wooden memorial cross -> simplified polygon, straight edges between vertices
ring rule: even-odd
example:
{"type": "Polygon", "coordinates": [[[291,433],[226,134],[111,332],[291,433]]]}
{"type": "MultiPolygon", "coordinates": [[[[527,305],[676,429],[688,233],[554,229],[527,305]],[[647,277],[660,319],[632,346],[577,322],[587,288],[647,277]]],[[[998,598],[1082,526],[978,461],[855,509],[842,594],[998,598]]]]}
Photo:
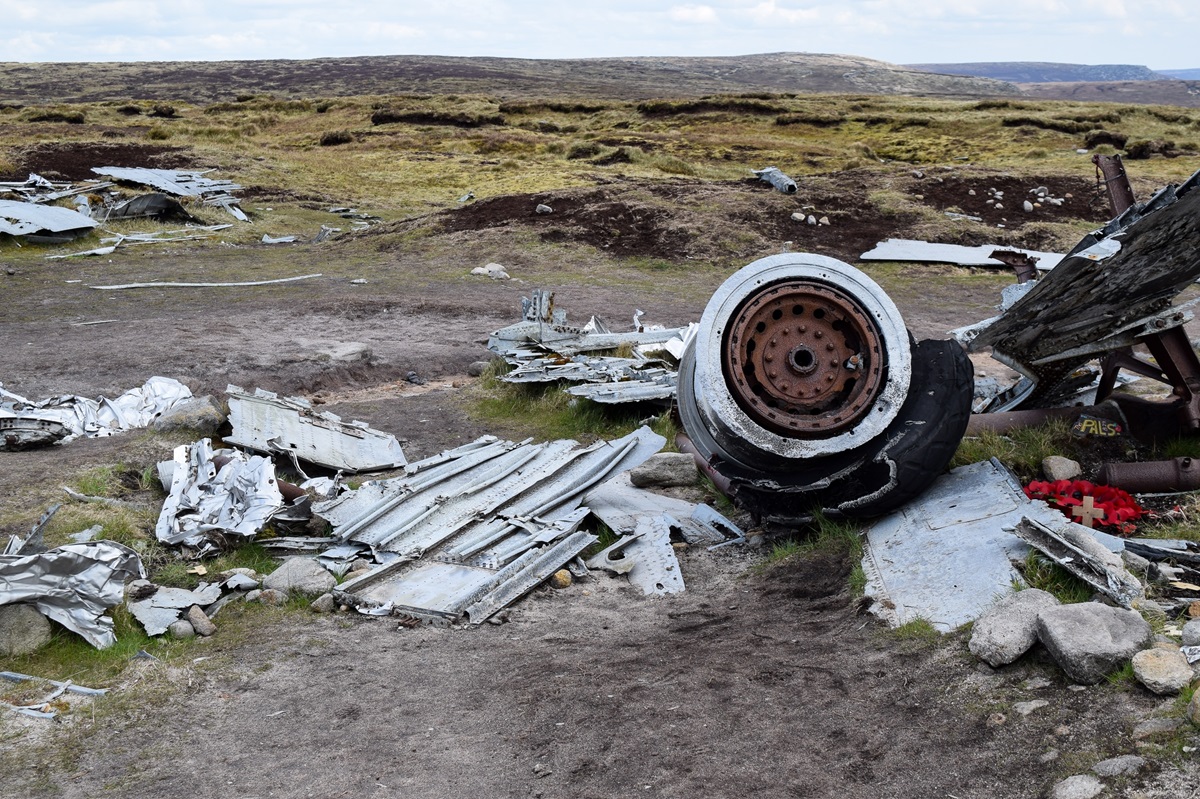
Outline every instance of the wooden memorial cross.
{"type": "Polygon", "coordinates": [[[1078,518],[1078,522],[1089,528],[1094,527],[1094,522],[1103,518],[1105,514],[1104,510],[1095,507],[1093,496],[1084,496],[1081,505],[1072,508],[1072,515],[1078,518]]]}

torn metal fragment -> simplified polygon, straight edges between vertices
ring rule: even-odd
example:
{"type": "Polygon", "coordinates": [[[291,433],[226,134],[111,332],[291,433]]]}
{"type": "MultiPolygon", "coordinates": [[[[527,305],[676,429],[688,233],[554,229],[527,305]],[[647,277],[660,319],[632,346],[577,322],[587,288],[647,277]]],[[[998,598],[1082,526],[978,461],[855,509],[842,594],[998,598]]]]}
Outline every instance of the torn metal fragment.
{"type": "Polygon", "coordinates": [[[309,402],[300,398],[285,398],[260,389],[251,394],[236,386],[227,387],[229,398],[229,420],[234,430],[224,441],[230,444],[268,453],[285,453],[301,460],[350,473],[398,468],[408,463],[396,436],[370,428],[366,423],[356,421],[344,422],[334,414],[314,410],[309,402]]]}
{"type": "Polygon", "coordinates": [[[751,171],[761,180],[771,185],[781,192],[787,194],[795,194],[798,188],[796,182],[776,167],[771,166],[761,169],[751,171]]]}
{"type": "Polygon", "coordinates": [[[148,597],[128,602],[127,606],[130,612],[144,627],[148,635],[155,636],[165,633],[171,624],[179,619],[185,611],[195,605],[203,608],[216,602],[221,598],[222,590],[219,584],[201,583],[194,591],[180,588],[155,586],[156,590],[148,597]]]}
{"type": "Polygon", "coordinates": [[[96,648],[107,648],[116,642],[112,620],[104,611],[121,603],[126,579],[145,577],[145,570],[137,553],[125,546],[111,541],[95,541],[65,545],[33,555],[0,555],[0,604],[26,602],[35,606],[39,612],[81,636],[96,648]]]}
{"type": "Polygon", "coordinates": [[[1076,524],[1056,524],[1057,530],[1035,519],[1024,517],[1014,528],[1015,535],[1040,551],[1050,559],[1123,607],[1129,608],[1135,600],[1144,597],[1145,591],[1139,580],[1125,569],[1120,558],[1095,540],[1090,530],[1076,524]]]}
{"type": "Polygon", "coordinates": [[[0,200],[0,234],[25,237],[38,236],[46,236],[69,240],[89,233],[98,223],[89,217],[76,211],[56,206],[40,205],[22,201],[0,200]]]}
{"type": "Polygon", "coordinates": [[[876,244],[873,249],[862,254],[859,258],[864,261],[880,261],[934,263],[948,263],[961,266],[1005,268],[1010,266],[1009,261],[994,255],[997,251],[1016,253],[1035,260],[1037,271],[1046,272],[1054,268],[1065,256],[1060,253],[1045,252],[995,245],[970,246],[891,238],[876,244]]]}
{"type": "Polygon", "coordinates": [[[744,539],[744,533],[732,522],[708,505],[695,504],[633,486],[627,473],[622,473],[600,485],[585,496],[584,503],[608,528],[619,535],[630,534],[636,530],[640,519],[665,514],[671,516],[683,539],[692,545],[707,545],[720,544],[732,539],[744,539]]]}

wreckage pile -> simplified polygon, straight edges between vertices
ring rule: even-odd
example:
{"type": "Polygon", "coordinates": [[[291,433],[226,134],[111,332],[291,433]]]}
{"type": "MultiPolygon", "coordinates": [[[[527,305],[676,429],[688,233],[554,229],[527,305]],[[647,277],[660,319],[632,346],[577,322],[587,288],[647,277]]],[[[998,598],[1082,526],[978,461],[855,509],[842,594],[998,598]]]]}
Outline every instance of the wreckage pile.
{"type": "MultiPolygon", "coordinates": [[[[873,612],[895,627],[921,620],[944,632],[974,621],[970,650],[992,666],[1006,665],[1040,643],[1074,682],[1094,683],[1131,661],[1138,678],[1153,692],[1167,694],[1187,689],[1200,662],[1200,546],[1190,541],[1128,537],[1142,509],[1128,492],[1180,488],[1106,467],[1103,481],[1082,481],[1045,466],[1046,482],[1024,486],[994,458],[945,472],[964,434],[1065,416],[1089,434],[1162,434],[1164,419],[1190,435],[1200,429],[1200,364],[1181,330],[1192,312],[1169,302],[1200,275],[1197,177],[1125,209],[1036,280],[1026,255],[1023,289],[1008,294],[997,317],[956,333],[958,341],[914,341],[892,302],[877,284],[847,264],[819,255],[785,253],[748,264],[717,290],[697,325],[673,329],[645,328],[637,312],[631,331],[615,332],[598,318],[574,328],[544,290],[524,301],[521,321],[492,334],[488,347],[512,366],[507,382],[570,382],[572,394],[601,402],[670,401],[673,396],[684,431],[676,443],[693,458],[685,483],[702,471],[764,530],[793,532],[820,514],[867,519],[863,565],[873,612]],[[1021,590],[1032,551],[1068,571],[1095,593],[1097,601],[1066,605],[1038,589],[1021,590]],[[981,402],[965,349],[984,349],[1022,375],[981,402]],[[1121,368],[1168,384],[1174,394],[1154,401],[1114,393],[1121,368]],[[1100,408],[1071,405],[1085,381],[1100,408]],[[1167,637],[1156,640],[1145,617],[1154,617],[1167,637]],[[1134,345],[1146,345],[1156,362],[1133,356],[1134,345]],[[1100,369],[1081,376],[1078,369],[1098,356],[1100,369]],[[1120,536],[1094,530],[1097,518],[1120,536]]],[[[547,579],[564,585],[598,568],[620,574],[649,595],[681,592],[685,585],[673,544],[681,541],[714,549],[747,540],[745,534],[711,508],[640,490],[628,472],[649,460],[667,442],[647,428],[586,447],[571,441],[505,441],[490,437],[410,463],[394,436],[314,410],[306,400],[228,387],[229,431],[221,448],[207,438],[179,447],[158,471],[167,494],[156,527],[157,540],[199,560],[252,538],[286,559],[270,576],[235,568],[187,590],[148,582],[135,553],[95,540],[37,552],[37,535],[10,542],[0,569],[22,574],[19,591],[0,593],[0,604],[27,602],[101,646],[108,640],[103,610],[122,599],[150,634],[211,635],[215,615],[231,601],[284,602],[290,593],[317,597],[314,608],[397,618],[404,624],[479,625],[547,579]],[[341,476],[374,471],[395,473],[350,489],[341,476]],[[80,598],[61,591],[62,575],[85,575],[80,598]],[[600,522],[616,537],[597,547],[600,522]],[[300,475],[295,485],[279,478],[277,467],[300,475]],[[331,474],[309,479],[303,469],[314,466],[331,474]]],[[[145,398],[167,393],[157,377],[128,403],[59,398],[35,404],[9,393],[0,420],[38,430],[12,439],[24,447],[69,439],[38,426],[49,421],[74,434],[136,426],[108,406],[137,406],[143,420],[163,411],[145,398]]],[[[1190,463],[1175,463],[1175,476],[1190,474],[1190,463]]]]}

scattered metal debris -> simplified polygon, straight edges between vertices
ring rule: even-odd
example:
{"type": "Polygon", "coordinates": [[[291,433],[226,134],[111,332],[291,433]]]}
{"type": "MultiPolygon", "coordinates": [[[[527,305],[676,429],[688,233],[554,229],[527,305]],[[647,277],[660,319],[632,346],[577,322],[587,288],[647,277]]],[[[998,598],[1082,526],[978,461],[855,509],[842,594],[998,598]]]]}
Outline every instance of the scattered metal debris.
{"type": "Polygon", "coordinates": [[[677,559],[670,540],[675,520],[667,514],[638,517],[635,529],[601,552],[586,561],[587,568],[602,569],[625,575],[631,584],[639,588],[646,594],[662,595],[684,591],[684,584],[677,559]]]}
{"type": "Polygon", "coordinates": [[[300,398],[285,398],[260,389],[251,394],[232,384],[227,390],[230,413],[228,417],[234,431],[224,440],[230,444],[268,453],[285,453],[294,458],[350,473],[398,468],[407,463],[401,447],[395,436],[370,428],[365,422],[344,422],[337,415],[313,410],[309,402],[300,398]]]}
{"type": "Polygon", "coordinates": [[[81,636],[96,648],[107,648],[115,642],[112,619],[104,614],[107,609],[121,603],[126,579],[145,577],[145,570],[137,553],[125,546],[111,541],[93,541],[66,545],[35,554],[0,555],[0,605],[23,601],[32,604],[39,612],[81,636]]]}
{"type": "Polygon", "coordinates": [[[1015,253],[1034,260],[1038,271],[1050,271],[1064,258],[1064,254],[1021,249],[998,245],[981,245],[972,247],[954,244],[931,243],[917,240],[893,239],[878,243],[871,251],[861,254],[860,259],[866,261],[918,262],[927,263],[947,263],[968,267],[985,267],[1000,268],[1013,265],[1007,256],[996,257],[1001,253],[1015,253]]]}
{"type": "Polygon", "coordinates": [[[158,636],[166,632],[171,624],[179,619],[184,612],[193,606],[204,608],[212,605],[221,598],[222,589],[220,584],[203,582],[194,590],[157,586],[144,581],[130,585],[130,599],[127,603],[128,610],[143,626],[149,636],[158,636]]]}
{"type": "Polygon", "coordinates": [[[294,243],[298,240],[298,237],[294,235],[285,235],[276,237],[265,234],[261,238],[261,243],[266,244],[271,244],[294,243]]]}
{"type": "Polygon", "coordinates": [[[249,219],[238,205],[238,201],[231,193],[241,190],[241,186],[230,181],[210,179],[205,176],[208,172],[161,169],[109,167],[93,167],[92,171],[120,182],[149,186],[171,195],[183,197],[197,197],[202,199],[206,205],[222,207],[241,222],[249,219]]]}
{"type": "Polygon", "coordinates": [[[192,397],[190,389],[172,378],[152,377],[142,386],[131,390],[112,400],[102,397],[96,400],[70,395],[59,396],[35,402],[0,388],[0,434],[3,438],[3,449],[19,449],[59,442],[67,442],[77,437],[101,437],[147,426],[158,416],[192,397]]]}
{"type": "Polygon", "coordinates": [[[773,186],[779,191],[786,194],[795,194],[798,188],[796,182],[776,167],[772,166],[757,170],[752,170],[755,175],[761,180],[773,186]]]}
{"type": "Polygon", "coordinates": [[[152,217],[162,220],[173,219],[190,222],[195,220],[179,201],[165,194],[159,193],[150,193],[131,198],[117,203],[106,210],[104,218],[105,222],[122,219],[152,217]]]}
{"type": "Polygon", "coordinates": [[[602,320],[594,317],[582,328],[567,326],[565,312],[553,306],[553,293],[535,290],[530,298],[523,299],[523,321],[492,333],[487,346],[517,368],[500,377],[502,381],[515,383],[564,381],[591,384],[568,388],[573,395],[604,403],[651,401],[669,401],[675,394],[676,372],[674,367],[689,337],[694,334],[694,324],[684,328],[647,328],[640,323],[641,311],[634,315],[634,331],[614,334],[602,320]],[[608,354],[622,347],[632,348],[632,357],[618,357],[608,354]]]}
{"type": "Polygon", "coordinates": [[[681,422],[701,468],[721,474],[736,501],[765,524],[787,528],[810,518],[815,505],[839,515],[870,516],[892,510],[922,492],[949,463],[968,420],[973,392],[970,361],[955,342],[930,340],[914,344],[895,305],[871,278],[841,262],[821,255],[787,253],[760,259],[738,271],[717,290],[705,309],[698,332],[681,361],[678,404],[681,422]]]}
{"type": "Polygon", "coordinates": [[[214,452],[208,438],[189,445],[181,445],[174,450],[173,459],[159,464],[159,477],[168,491],[156,527],[157,540],[170,544],[185,544],[202,552],[215,549],[211,536],[237,535],[249,538],[255,536],[272,517],[284,508],[284,498],[274,474],[274,464],[269,458],[250,456],[235,450],[223,449],[214,452]]]}
{"type": "Polygon", "coordinates": [[[5,706],[19,714],[40,719],[54,719],[58,713],[55,701],[65,693],[91,697],[103,696],[108,693],[108,689],[98,689],[77,685],[70,681],[57,681],[9,671],[0,671],[0,679],[17,683],[36,681],[47,683],[55,687],[53,691],[36,702],[23,705],[14,705],[0,701],[0,706],[5,706]]]}
{"type": "Polygon", "coordinates": [[[488,437],[407,466],[403,477],[365,484],[333,501],[314,505],[314,513],[330,523],[338,540],[369,546],[375,553],[395,553],[401,557],[337,588],[335,596],[365,612],[387,615],[393,611],[443,625],[465,617],[476,624],[574,558],[596,538],[576,531],[589,512],[580,506],[585,494],[614,474],[637,465],[662,447],[664,439],[644,427],[624,438],[581,448],[572,440],[543,443],[501,441],[488,437]]]}
{"type": "Polygon", "coordinates": [[[314,273],[295,277],[258,281],[211,283],[189,282],[152,282],[112,285],[89,286],[89,288],[99,290],[120,290],[146,288],[177,287],[198,288],[250,287],[300,281],[320,277],[322,273],[314,273]]]}

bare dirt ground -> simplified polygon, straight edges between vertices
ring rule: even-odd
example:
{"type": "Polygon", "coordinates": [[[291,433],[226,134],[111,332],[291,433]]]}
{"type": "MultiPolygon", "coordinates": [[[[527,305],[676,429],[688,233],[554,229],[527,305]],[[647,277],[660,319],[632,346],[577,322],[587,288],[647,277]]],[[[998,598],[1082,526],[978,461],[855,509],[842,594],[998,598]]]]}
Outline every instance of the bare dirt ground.
{"type": "MultiPolygon", "coordinates": [[[[683,553],[684,595],[652,600],[603,575],[560,592],[542,589],[513,608],[504,623],[472,630],[406,629],[386,620],[289,613],[249,620],[248,635],[199,641],[181,662],[132,664],[103,712],[61,725],[5,720],[0,736],[6,766],[0,796],[284,797],[633,796],[959,797],[1030,797],[1112,755],[1143,752],[1152,758],[1145,772],[1108,783],[1111,796],[1185,797],[1196,787],[1196,762],[1131,740],[1134,723],[1171,705],[1128,684],[1074,690],[1036,653],[998,672],[974,663],[961,636],[935,642],[897,636],[863,613],[847,588],[849,560],[834,553],[754,570],[762,554],[727,550],[683,553]],[[1024,717],[1012,705],[1043,698],[1050,704],[1024,717]]],[[[706,256],[734,231],[749,231],[742,263],[792,245],[850,259],[882,237],[902,234],[907,220],[890,219],[890,232],[861,200],[875,185],[867,175],[851,175],[811,196],[786,198],[750,184],[610,187],[487,202],[316,247],[197,247],[139,252],[104,261],[28,262],[0,277],[0,374],[7,388],[34,398],[57,393],[115,394],[159,373],[186,381],[197,393],[219,393],[230,383],[313,397],[331,410],[398,434],[414,458],[487,434],[517,435],[521,421],[482,424],[464,400],[466,365],[486,356],[481,339],[517,317],[520,296],[536,285],[553,289],[574,320],[599,312],[613,322],[645,309],[647,321],[677,324],[693,320],[728,270],[687,266],[687,255],[706,256]],[[315,281],[249,289],[90,291],[85,285],[156,279],[254,279],[320,271],[315,281]],[[836,216],[833,226],[774,228],[762,209],[805,206],[836,216]],[[464,275],[489,260],[504,263],[521,282],[493,282],[464,275]],[[348,341],[367,344],[372,358],[346,364],[321,352],[348,341]],[[439,384],[417,392],[401,381],[409,370],[439,384]],[[557,206],[550,218],[534,217],[531,199],[557,206]],[[616,260],[619,255],[670,262],[659,265],[616,260]]],[[[131,435],[0,457],[0,508],[29,508],[30,516],[0,532],[23,532],[65,476],[96,464],[153,462],[172,442],[131,435]]],[[[944,268],[880,274],[916,334],[928,337],[989,314],[1000,280],[944,268]]]]}

